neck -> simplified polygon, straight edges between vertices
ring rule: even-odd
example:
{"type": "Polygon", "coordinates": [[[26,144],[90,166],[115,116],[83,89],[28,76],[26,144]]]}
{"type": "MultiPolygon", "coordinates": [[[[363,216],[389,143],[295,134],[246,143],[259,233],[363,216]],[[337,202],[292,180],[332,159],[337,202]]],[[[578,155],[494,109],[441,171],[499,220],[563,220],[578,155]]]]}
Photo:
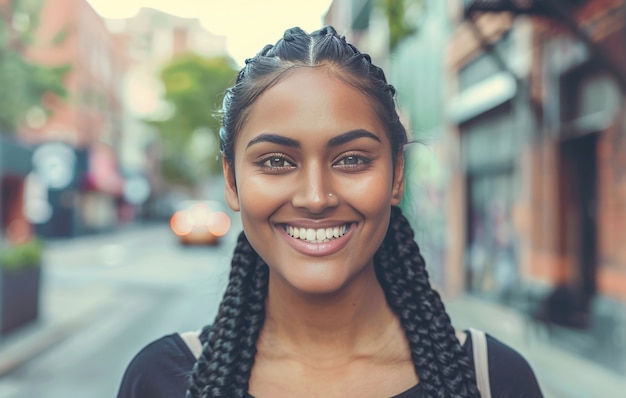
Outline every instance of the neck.
{"type": "Polygon", "coordinates": [[[383,290],[376,278],[373,267],[369,267],[359,278],[358,282],[332,294],[318,295],[308,295],[285,288],[278,288],[277,283],[270,278],[270,287],[267,300],[265,324],[261,336],[261,341],[265,344],[269,344],[275,352],[284,348],[288,351],[298,351],[304,355],[318,356],[330,351],[335,354],[350,352],[357,354],[365,352],[377,343],[381,342],[392,330],[397,331],[400,326],[396,317],[387,305],[383,290]]]}

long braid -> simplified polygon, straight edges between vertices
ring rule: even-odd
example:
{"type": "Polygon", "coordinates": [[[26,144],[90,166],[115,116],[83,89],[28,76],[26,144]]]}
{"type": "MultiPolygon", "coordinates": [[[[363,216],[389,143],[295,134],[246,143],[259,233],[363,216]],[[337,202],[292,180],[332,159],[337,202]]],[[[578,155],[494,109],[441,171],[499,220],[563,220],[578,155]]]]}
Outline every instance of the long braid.
{"type": "Polygon", "coordinates": [[[248,382],[256,351],[256,342],[265,317],[265,298],[267,294],[268,276],[267,266],[256,253],[247,240],[244,233],[240,233],[233,257],[229,281],[214,324],[208,334],[208,341],[204,344],[203,351],[192,371],[188,385],[187,398],[222,397],[234,398],[244,397],[248,390],[248,382]]]}
{"type": "Polygon", "coordinates": [[[479,397],[474,372],[466,355],[456,337],[451,322],[438,293],[430,286],[424,260],[414,239],[413,231],[408,221],[397,207],[392,207],[392,214],[389,228],[383,243],[375,255],[376,272],[391,308],[398,316],[407,335],[415,368],[427,397],[479,397]]]}

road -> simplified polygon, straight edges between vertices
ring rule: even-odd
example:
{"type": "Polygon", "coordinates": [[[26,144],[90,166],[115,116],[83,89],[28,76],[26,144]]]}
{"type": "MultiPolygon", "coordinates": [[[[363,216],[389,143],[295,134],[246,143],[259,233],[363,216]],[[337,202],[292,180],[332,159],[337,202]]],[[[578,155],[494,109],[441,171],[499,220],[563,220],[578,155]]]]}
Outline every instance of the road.
{"type": "Polygon", "coordinates": [[[42,304],[48,312],[60,312],[58,316],[83,310],[80,321],[69,336],[0,380],[0,398],[109,398],[115,396],[123,371],[134,354],[146,343],[168,333],[196,329],[212,321],[228,275],[229,261],[236,236],[232,233],[218,247],[181,247],[173,238],[166,225],[135,226],[113,233],[70,240],[50,242],[47,246],[42,291],[42,304]]]}

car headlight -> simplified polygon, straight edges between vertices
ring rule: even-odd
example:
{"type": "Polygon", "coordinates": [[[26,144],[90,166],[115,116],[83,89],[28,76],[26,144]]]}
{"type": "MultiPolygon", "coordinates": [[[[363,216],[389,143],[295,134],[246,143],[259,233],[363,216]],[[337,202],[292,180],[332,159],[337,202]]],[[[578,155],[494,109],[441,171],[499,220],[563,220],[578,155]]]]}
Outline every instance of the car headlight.
{"type": "Polygon", "coordinates": [[[231,221],[229,217],[226,213],[222,212],[215,212],[211,214],[210,221],[208,226],[209,230],[213,235],[218,236],[223,236],[227,234],[229,230],[231,225],[231,221]]]}
{"type": "Polygon", "coordinates": [[[183,236],[189,234],[193,230],[194,222],[191,213],[185,210],[180,210],[175,212],[172,216],[170,220],[170,227],[173,232],[178,236],[183,236]]]}

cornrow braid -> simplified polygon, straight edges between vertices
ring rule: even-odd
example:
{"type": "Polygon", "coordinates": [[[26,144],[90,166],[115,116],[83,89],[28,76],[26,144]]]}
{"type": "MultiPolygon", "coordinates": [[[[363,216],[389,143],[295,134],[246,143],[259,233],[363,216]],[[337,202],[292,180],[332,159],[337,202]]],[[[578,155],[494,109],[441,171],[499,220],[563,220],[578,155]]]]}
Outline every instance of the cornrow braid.
{"type": "Polygon", "coordinates": [[[220,130],[220,150],[227,163],[234,171],[234,142],[249,113],[251,106],[261,94],[278,82],[285,75],[296,68],[326,66],[337,72],[336,77],[359,90],[372,99],[373,107],[389,136],[392,148],[393,162],[407,142],[407,133],[401,122],[395,107],[395,88],[386,81],[384,70],[373,64],[369,55],[361,52],[353,45],[347,42],[345,37],[338,35],[334,28],[327,26],[309,34],[299,28],[288,29],[277,43],[273,45],[268,44],[253,57],[245,60],[245,64],[239,73],[235,85],[226,90],[223,100],[221,115],[222,126],[220,130]]]}
{"type": "Polygon", "coordinates": [[[238,239],[232,261],[228,284],[213,326],[208,332],[201,356],[196,362],[188,381],[187,398],[212,397],[226,397],[231,398],[244,397],[248,390],[248,382],[256,351],[256,342],[265,318],[265,298],[267,294],[268,278],[268,267],[255,252],[242,232],[238,239]]]}
{"type": "Polygon", "coordinates": [[[474,372],[468,358],[456,337],[455,332],[439,295],[430,285],[424,261],[414,237],[413,230],[399,208],[393,206],[389,228],[381,246],[375,255],[375,264],[377,276],[390,306],[399,318],[406,333],[416,371],[420,378],[420,383],[428,397],[465,398],[479,397],[474,372]]]}

